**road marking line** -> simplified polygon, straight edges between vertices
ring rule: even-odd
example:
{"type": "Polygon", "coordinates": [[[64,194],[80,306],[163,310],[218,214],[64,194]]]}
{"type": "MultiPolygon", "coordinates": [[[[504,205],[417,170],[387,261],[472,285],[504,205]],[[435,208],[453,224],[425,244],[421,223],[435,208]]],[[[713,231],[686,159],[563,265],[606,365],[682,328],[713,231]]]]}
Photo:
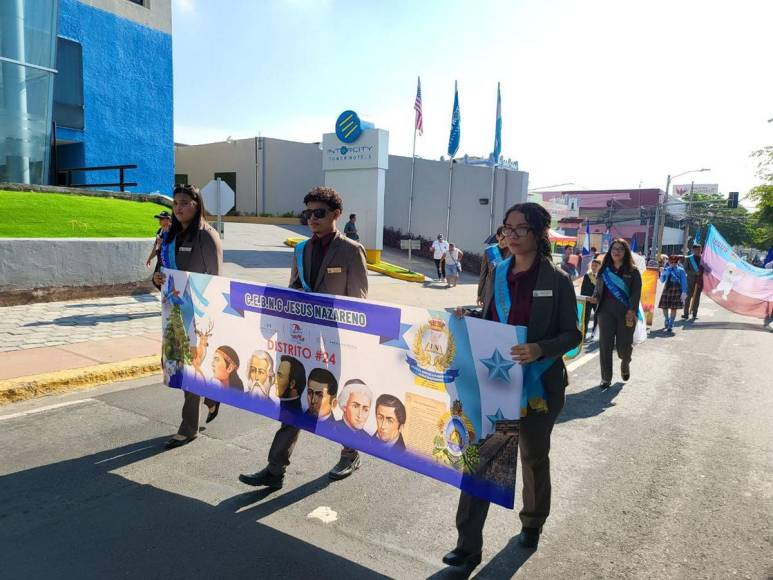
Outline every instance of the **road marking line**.
{"type": "Polygon", "coordinates": [[[0,421],[15,418],[27,416],[65,407],[83,404],[91,402],[97,402],[97,400],[92,398],[85,399],[75,401],[64,402],[22,412],[1,416],[0,417],[0,421]]]}
{"type": "Polygon", "coordinates": [[[593,359],[599,355],[599,350],[591,353],[587,353],[578,359],[570,363],[566,366],[567,372],[571,372],[593,359]]]}
{"type": "Polygon", "coordinates": [[[121,454],[105,459],[99,461],[94,463],[94,465],[98,465],[110,461],[136,453],[149,449],[156,447],[156,445],[149,445],[142,447],[126,453],[121,454]]]}
{"type": "Polygon", "coordinates": [[[307,519],[318,519],[326,524],[334,522],[338,519],[337,512],[326,506],[320,506],[311,512],[307,515],[307,519]]]}

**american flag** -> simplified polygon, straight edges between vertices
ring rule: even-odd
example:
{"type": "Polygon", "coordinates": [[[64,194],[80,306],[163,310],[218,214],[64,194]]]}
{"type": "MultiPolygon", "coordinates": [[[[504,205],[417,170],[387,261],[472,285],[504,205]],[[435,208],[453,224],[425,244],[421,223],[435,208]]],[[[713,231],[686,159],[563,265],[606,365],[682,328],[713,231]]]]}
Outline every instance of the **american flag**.
{"type": "Polygon", "coordinates": [[[423,135],[423,126],[422,103],[420,80],[420,77],[418,80],[416,97],[415,102],[414,108],[416,113],[415,116],[415,129],[419,135],[423,135]]]}

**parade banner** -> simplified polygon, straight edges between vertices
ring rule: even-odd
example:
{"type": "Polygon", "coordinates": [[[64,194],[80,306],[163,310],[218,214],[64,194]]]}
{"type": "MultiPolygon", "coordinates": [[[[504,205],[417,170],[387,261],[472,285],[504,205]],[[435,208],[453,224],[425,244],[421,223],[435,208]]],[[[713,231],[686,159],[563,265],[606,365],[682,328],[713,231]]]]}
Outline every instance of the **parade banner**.
{"type": "Polygon", "coordinates": [[[584,323],[586,315],[587,303],[587,297],[580,295],[576,295],[578,328],[583,334],[583,340],[575,348],[564,354],[564,360],[568,361],[575,358],[581,354],[583,350],[583,342],[585,338],[584,333],[585,328],[584,323]]]}
{"type": "Polygon", "coordinates": [[[713,225],[709,225],[701,260],[704,267],[703,282],[703,292],[723,308],[742,315],[764,319],[773,315],[773,271],[755,267],[741,259],[713,225]]]}
{"type": "Polygon", "coordinates": [[[446,312],[312,293],[194,273],[163,269],[167,277],[162,289],[163,313],[163,370],[166,384],[287,423],[441,481],[508,508],[513,508],[523,376],[530,369],[511,360],[510,349],[526,336],[524,328],[467,317],[460,319],[446,312]]]}
{"type": "Polygon", "coordinates": [[[654,311],[657,304],[656,300],[659,277],[659,269],[654,267],[645,267],[642,271],[642,276],[641,305],[647,326],[652,326],[654,311]]]}

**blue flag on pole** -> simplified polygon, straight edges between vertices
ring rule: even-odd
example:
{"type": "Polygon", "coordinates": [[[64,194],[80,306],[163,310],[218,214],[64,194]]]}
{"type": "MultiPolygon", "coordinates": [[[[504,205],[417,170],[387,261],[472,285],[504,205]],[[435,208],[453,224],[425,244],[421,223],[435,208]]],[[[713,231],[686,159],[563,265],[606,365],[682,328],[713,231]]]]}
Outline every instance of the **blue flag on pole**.
{"type": "Polygon", "coordinates": [[[586,224],[585,233],[583,244],[582,253],[583,256],[590,254],[590,227],[589,220],[586,220],[586,224]]]}
{"type": "Polygon", "coordinates": [[[455,92],[452,116],[451,123],[451,127],[448,148],[448,155],[452,158],[455,156],[458,150],[460,141],[460,114],[457,83],[455,81],[455,92]]]}
{"type": "Polygon", "coordinates": [[[637,243],[636,236],[632,237],[631,245],[630,246],[631,252],[636,252],[638,248],[637,243]]]}
{"type": "Polygon", "coordinates": [[[493,162],[495,165],[498,161],[501,153],[502,146],[501,141],[502,120],[501,113],[501,99],[500,86],[498,82],[497,93],[496,122],[495,125],[495,137],[493,153],[493,162]]]}

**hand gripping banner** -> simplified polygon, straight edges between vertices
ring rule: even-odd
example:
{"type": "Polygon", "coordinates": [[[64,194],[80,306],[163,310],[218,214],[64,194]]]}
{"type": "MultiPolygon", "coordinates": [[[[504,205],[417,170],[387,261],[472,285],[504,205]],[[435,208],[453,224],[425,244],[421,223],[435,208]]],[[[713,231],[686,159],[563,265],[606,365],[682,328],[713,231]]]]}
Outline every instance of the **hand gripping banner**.
{"type": "Polygon", "coordinates": [[[452,485],[505,507],[513,508],[523,369],[510,358],[510,348],[519,342],[516,327],[473,318],[458,319],[446,312],[319,294],[167,269],[167,280],[163,288],[163,369],[166,384],[295,426],[452,485]]]}

